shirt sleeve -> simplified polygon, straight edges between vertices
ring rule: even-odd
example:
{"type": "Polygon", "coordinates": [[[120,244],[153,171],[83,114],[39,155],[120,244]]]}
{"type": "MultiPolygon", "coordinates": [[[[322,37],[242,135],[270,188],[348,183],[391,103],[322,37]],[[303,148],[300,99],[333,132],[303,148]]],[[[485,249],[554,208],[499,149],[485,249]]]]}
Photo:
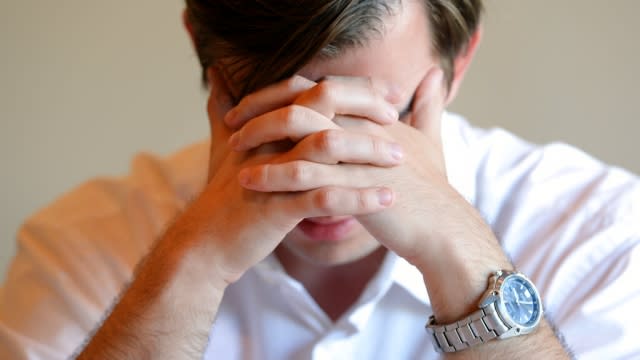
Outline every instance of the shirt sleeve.
{"type": "Polygon", "coordinates": [[[9,359],[67,359],[79,348],[95,328],[130,279],[135,266],[146,253],[154,240],[160,236],[166,226],[179,212],[202,184],[206,168],[206,153],[201,145],[194,157],[193,151],[175,156],[166,162],[149,155],[140,155],[134,159],[130,176],[120,179],[99,179],[90,181],[67,194],[29,219],[19,230],[17,241],[17,253],[10,265],[4,285],[0,290],[0,354],[9,359]]]}
{"type": "Polygon", "coordinates": [[[565,144],[557,143],[541,146],[530,145],[503,130],[481,131],[473,146],[477,162],[475,203],[490,224],[514,263],[535,282],[542,295],[548,318],[556,325],[568,346],[581,359],[615,359],[640,358],[640,280],[640,182],[637,176],[618,168],[608,166],[575,148],[565,144]]]}

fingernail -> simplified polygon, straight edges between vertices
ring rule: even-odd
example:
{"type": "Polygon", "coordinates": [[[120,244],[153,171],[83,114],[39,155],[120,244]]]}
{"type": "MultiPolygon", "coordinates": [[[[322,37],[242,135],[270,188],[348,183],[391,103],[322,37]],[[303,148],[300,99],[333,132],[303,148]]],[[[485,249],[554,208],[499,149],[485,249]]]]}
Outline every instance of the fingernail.
{"type": "Polygon", "coordinates": [[[404,153],[402,148],[400,145],[396,143],[392,143],[391,146],[391,154],[394,160],[402,160],[404,156],[404,153]]]}
{"type": "Polygon", "coordinates": [[[380,188],[377,193],[379,202],[382,206],[387,206],[391,204],[393,196],[390,190],[385,188],[380,188]]]}

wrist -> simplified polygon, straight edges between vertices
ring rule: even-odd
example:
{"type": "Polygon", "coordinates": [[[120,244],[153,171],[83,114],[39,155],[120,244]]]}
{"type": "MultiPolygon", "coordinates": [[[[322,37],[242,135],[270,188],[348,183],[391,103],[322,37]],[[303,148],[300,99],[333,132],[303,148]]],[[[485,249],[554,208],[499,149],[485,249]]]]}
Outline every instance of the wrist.
{"type": "MultiPolygon", "coordinates": [[[[185,213],[167,231],[150,255],[161,267],[155,266],[158,272],[171,267],[175,268],[172,275],[167,284],[182,284],[193,288],[184,291],[199,291],[198,289],[221,294],[226,290],[233,277],[223,270],[226,268],[224,252],[215,245],[222,242],[215,240],[218,236],[207,231],[206,227],[196,226],[199,222],[194,220],[189,214],[185,213]]],[[[158,277],[157,273],[151,276],[158,277]]]]}
{"type": "Polygon", "coordinates": [[[439,322],[445,322],[454,321],[477,310],[477,305],[487,286],[487,280],[494,271],[502,269],[512,270],[513,266],[508,260],[490,228],[480,220],[478,215],[477,219],[464,218],[465,224],[447,227],[448,231],[435,235],[429,238],[431,246],[429,252],[414,260],[414,264],[422,274],[434,314],[439,322]]]}
{"type": "Polygon", "coordinates": [[[493,340],[497,338],[502,340],[517,336],[529,334],[535,331],[542,320],[543,308],[539,294],[534,284],[523,274],[512,271],[503,271],[499,270],[492,274],[489,279],[487,288],[478,304],[478,310],[449,323],[439,323],[434,315],[430,317],[426,327],[432,337],[436,350],[440,352],[456,352],[468,349],[493,340]]]}
{"type": "Polygon", "coordinates": [[[207,337],[226,288],[226,283],[212,271],[216,267],[209,265],[211,259],[201,252],[200,241],[195,241],[191,231],[183,231],[179,224],[180,218],[158,241],[136,270],[135,277],[130,286],[122,295],[107,318],[79,356],[79,358],[114,357],[125,352],[135,358],[159,357],[174,358],[184,354],[183,349],[196,349],[204,351],[206,345],[207,337]]]}

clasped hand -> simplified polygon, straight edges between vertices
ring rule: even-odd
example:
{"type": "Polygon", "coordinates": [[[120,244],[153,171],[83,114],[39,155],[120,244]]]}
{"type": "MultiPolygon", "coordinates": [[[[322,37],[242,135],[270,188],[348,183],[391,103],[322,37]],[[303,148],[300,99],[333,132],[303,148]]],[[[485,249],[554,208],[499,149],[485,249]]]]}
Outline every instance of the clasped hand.
{"type": "Polygon", "coordinates": [[[461,203],[465,201],[448,183],[444,163],[440,128],[446,93],[441,70],[435,68],[429,71],[416,90],[410,111],[400,119],[396,108],[402,99],[383,85],[369,78],[328,77],[317,83],[298,76],[267,87],[245,97],[236,106],[232,106],[223,83],[215,73],[209,73],[214,79],[209,105],[213,145],[211,149],[210,181],[200,202],[209,208],[208,217],[216,226],[210,230],[219,240],[218,248],[222,249],[224,269],[230,283],[273,250],[289,231],[305,218],[352,215],[384,246],[416,265],[427,262],[430,257],[437,256],[437,242],[443,239],[450,219],[455,219],[461,203]]]}

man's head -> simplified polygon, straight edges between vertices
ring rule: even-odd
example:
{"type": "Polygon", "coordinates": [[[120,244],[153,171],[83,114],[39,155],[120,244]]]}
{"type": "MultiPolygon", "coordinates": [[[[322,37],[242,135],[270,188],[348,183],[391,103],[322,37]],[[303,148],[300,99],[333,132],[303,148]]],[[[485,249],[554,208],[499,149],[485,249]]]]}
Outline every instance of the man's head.
{"type": "MultiPolygon", "coordinates": [[[[384,32],[384,19],[398,11],[403,5],[403,0],[274,0],[252,1],[222,0],[187,0],[186,19],[190,27],[196,49],[204,74],[207,67],[218,64],[223,64],[228,77],[239,86],[233,95],[237,99],[260,88],[293,75],[314,58],[335,58],[346,50],[365,45],[370,39],[384,32]]],[[[474,34],[478,29],[482,8],[482,0],[406,0],[420,3],[428,21],[432,36],[430,40],[433,51],[438,57],[448,86],[455,89],[456,57],[465,52],[474,34]]]]}
{"type": "MultiPolygon", "coordinates": [[[[449,100],[453,97],[473,54],[479,36],[477,31],[478,19],[481,8],[480,1],[464,0],[265,0],[258,1],[219,0],[187,0],[186,23],[195,44],[204,69],[215,67],[215,74],[221,74],[236,100],[260,88],[296,74],[315,82],[328,76],[370,78],[382,87],[381,91],[396,94],[395,105],[399,113],[409,109],[418,88],[433,67],[443,67],[450,89],[449,100]]],[[[345,264],[375,254],[380,245],[359,222],[347,218],[339,217],[328,219],[312,219],[317,224],[327,221],[333,224],[340,219],[336,236],[327,236],[326,241],[316,241],[300,225],[287,234],[280,249],[285,249],[304,262],[325,265],[345,264]]],[[[220,120],[212,118],[212,139],[216,139],[214,128],[221,128],[220,120]]]]}

